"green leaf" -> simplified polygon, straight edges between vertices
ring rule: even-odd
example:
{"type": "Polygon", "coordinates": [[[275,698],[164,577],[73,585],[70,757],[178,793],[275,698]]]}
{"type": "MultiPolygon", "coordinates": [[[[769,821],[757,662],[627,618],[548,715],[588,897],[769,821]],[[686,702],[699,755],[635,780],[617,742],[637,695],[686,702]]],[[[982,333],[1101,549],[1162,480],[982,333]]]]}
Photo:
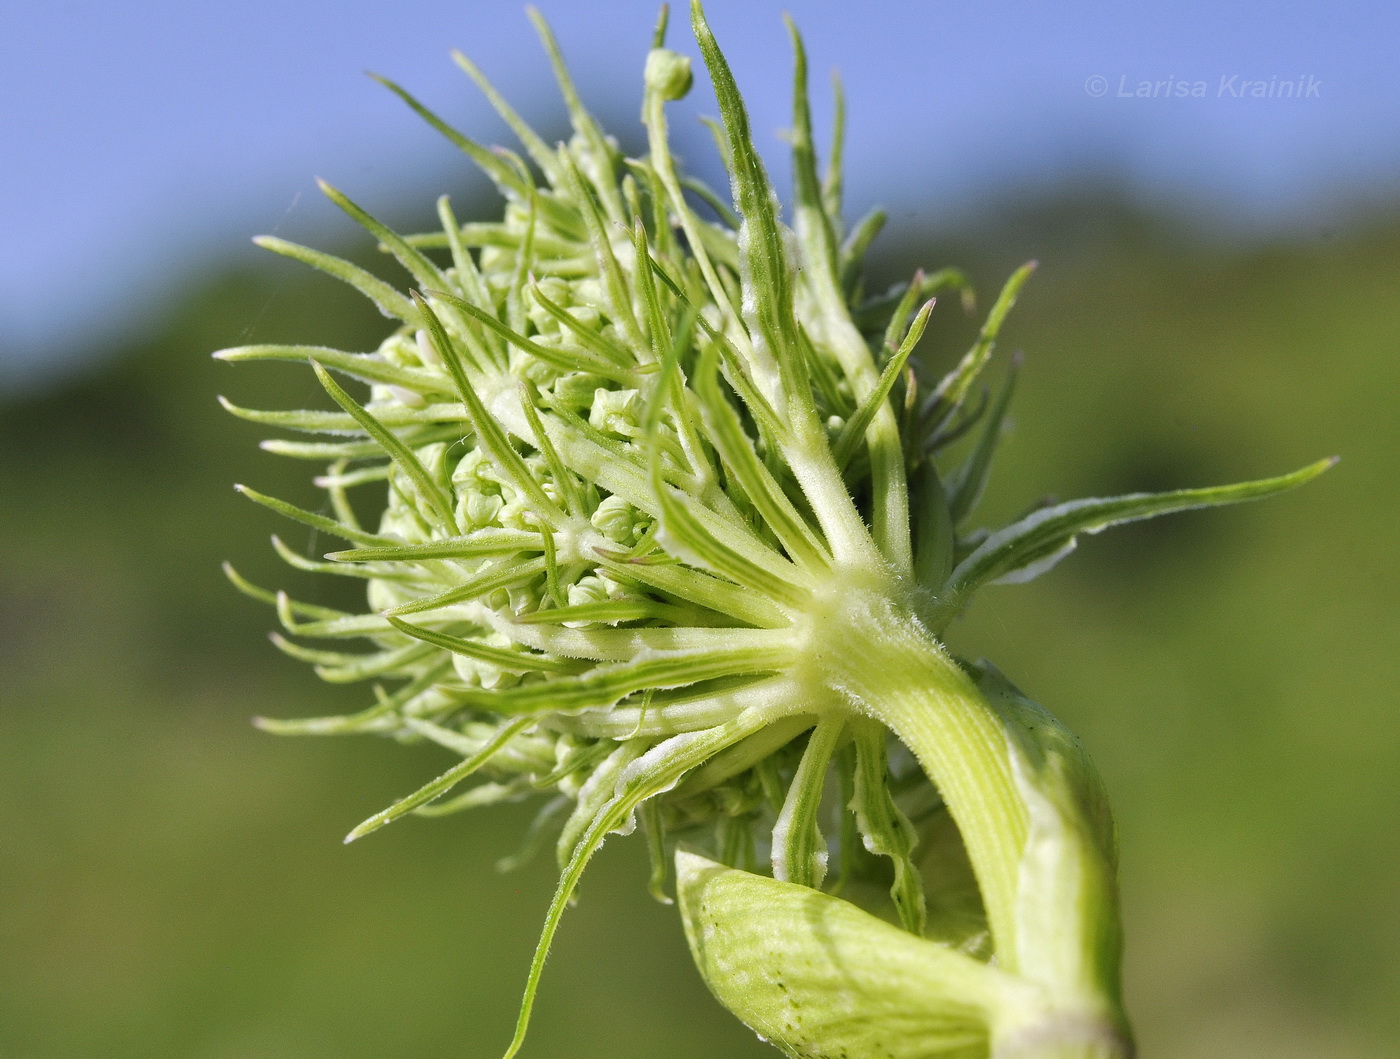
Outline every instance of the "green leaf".
{"type": "MultiPolygon", "coordinates": [[[[459,223],[452,208],[449,196],[443,194],[437,201],[437,212],[442,231],[443,241],[450,251],[455,272],[454,278],[457,291],[476,304],[491,304],[491,294],[474,259],[467,248],[462,227],[459,223]]],[[[468,328],[462,328],[463,335],[472,347],[469,351],[478,362],[490,360],[484,348],[468,328]]]]}
{"type": "Polygon", "coordinates": [[[731,229],[736,231],[741,225],[741,220],[730,204],[723,199],[720,194],[697,177],[681,176],[679,180],[682,187],[692,192],[706,204],[715,213],[719,220],[731,229]]]}
{"type": "Polygon", "coordinates": [[[562,624],[568,622],[591,623],[599,622],[611,624],[640,620],[661,620],[678,622],[692,616],[685,610],[665,603],[647,600],[606,600],[598,602],[560,606],[517,615],[513,620],[520,624],[562,624]]]}
{"type": "Polygon", "coordinates": [[[318,185],[323,193],[345,212],[375,236],[422,287],[440,287],[446,285],[445,277],[433,262],[389,228],[324,180],[318,180],[318,185]]]}
{"type": "MultiPolygon", "coordinates": [[[[526,781],[519,778],[506,783],[488,782],[481,783],[454,797],[423,804],[412,811],[415,816],[432,818],[446,816],[484,806],[508,802],[520,801],[533,792],[526,781]]],[[[497,870],[502,870],[498,863],[497,870]]]]}
{"type": "Polygon", "coordinates": [[[650,863],[649,890],[653,898],[662,904],[673,904],[672,900],[665,892],[665,884],[668,866],[665,849],[665,826],[659,803],[655,798],[642,803],[639,815],[647,845],[650,863]]]}
{"type": "Polygon", "coordinates": [[[296,635],[314,638],[337,639],[350,639],[370,636],[389,631],[388,623],[383,616],[376,614],[341,614],[337,616],[307,622],[297,621],[297,614],[304,609],[304,605],[299,605],[284,592],[279,592],[276,605],[279,621],[288,632],[296,635]]]}
{"type": "Polygon", "coordinates": [[[884,335],[883,348],[891,350],[897,349],[905,333],[905,325],[921,294],[925,279],[923,271],[919,269],[911,282],[904,286],[903,292],[889,318],[884,335]]]}
{"type": "Polygon", "coordinates": [[[844,89],[838,72],[833,70],[831,77],[833,100],[833,119],[831,140],[826,170],[823,177],[821,193],[824,210],[836,230],[833,234],[839,235],[842,212],[843,188],[843,162],[846,116],[846,106],[844,89]]]}
{"type": "Polygon", "coordinates": [[[625,212],[618,192],[615,171],[616,147],[610,144],[598,124],[584,106],[569,74],[562,52],[547,23],[537,9],[527,6],[527,12],[546,50],[570,115],[572,126],[588,147],[584,156],[591,170],[588,175],[600,194],[610,221],[615,224],[625,224],[625,212]]]}
{"type": "Polygon", "coordinates": [[[792,157],[796,224],[799,240],[804,244],[805,267],[825,269],[834,281],[838,273],[837,251],[832,221],[825,208],[826,201],[819,178],[808,97],[806,53],[800,33],[790,14],[783,17],[790,36],[794,57],[793,90],[792,157]]]}
{"type": "Polygon", "coordinates": [[[447,302],[483,325],[517,348],[534,356],[560,371],[600,375],[628,385],[635,385],[636,373],[629,368],[621,367],[583,348],[567,348],[542,345],[516,331],[490,313],[469,302],[437,289],[424,292],[447,302]]]}
{"type": "Polygon", "coordinates": [[[552,150],[502,96],[474,62],[461,52],[454,50],[451,55],[452,59],[474,82],[500,116],[511,127],[531,158],[539,167],[551,184],[557,186],[559,182],[556,160],[552,150]]]}
{"type": "Polygon", "coordinates": [[[913,350],[922,336],[934,304],[930,299],[921,309],[900,346],[886,364],[876,384],[843,427],[833,446],[833,457],[838,467],[845,469],[876,415],[880,411],[913,350]]]}
{"type": "Polygon", "coordinates": [[[709,438],[729,471],[747,495],[764,524],[774,533],[791,559],[807,567],[825,568],[831,557],[824,543],[820,540],[754,450],[754,444],[744,430],[737,413],[718,385],[714,363],[717,358],[715,346],[706,347],[692,384],[700,399],[700,409],[709,430],[709,438]]]}
{"type": "Polygon", "coordinates": [[[708,518],[697,517],[698,508],[690,497],[659,480],[659,475],[654,484],[663,530],[673,545],[686,552],[687,561],[733,581],[746,589],[783,604],[799,608],[810,596],[809,578],[787,558],[769,547],[742,523],[726,520],[707,511],[708,518]]]}
{"type": "MultiPolygon", "coordinates": [[[[266,410],[250,409],[235,405],[221,396],[218,400],[225,411],[239,418],[264,425],[315,433],[342,435],[364,435],[363,430],[353,416],[343,413],[315,410],[266,410]]],[[[442,403],[420,408],[415,408],[396,403],[384,403],[378,407],[371,405],[366,406],[380,423],[388,427],[407,427],[426,424],[467,421],[468,417],[462,405],[442,403]]]]}
{"type": "Polygon", "coordinates": [[[529,289],[532,297],[540,307],[574,335],[582,345],[605,360],[623,369],[631,369],[635,363],[635,357],[623,346],[600,331],[594,330],[586,326],[573,315],[550,300],[536,284],[529,289]]]}
{"type": "Polygon", "coordinates": [[[781,373],[789,403],[796,403],[809,392],[802,377],[790,274],[778,216],[778,200],[754,145],[747,110],[727,62],[708,25],[698,0],[692,0],[692,27],[712,80],[731,151],[731,175],[734,198],[743,221],[739,238],[745,295],[745,318],[758,353],[771,358],[781,373]]]}
{"type": "Polygon", "coordinates": [[[654,274],[653,261],[644,223],[638,219],[631,229],[635,257],[634,284],[642,305],[650,344],[651,359],[661,364],[670,355],[674,345],[670,322],[658,295],[654,274]]]}
{"type": "Polygon", "coordinates": [[[952,571],[956,540],[947,494],[932,461],[926,458],[914,473],[912,483],[914,527],[914,572],[917,583],[925,589],[936,593],[942,589],[952,571]]]}
{"type": "Polygon", "coordinates": [[[260,247],[307,264],[339,279],[353,287],[374,303],[384,316],[401,320],[412,326],[420,326],[421,316],[408,298],[392,286],[362,268],[335,256],[270,236],[259,236],[252,241],[260,247]]]}
{"type": "Polygon", "coordinates": [[[988,478],[993,457],[1001,437],[1020,362],[1018,355],[1013,361],[1005,382],[990,410],[973,451],[950,479],[948,485],[950,516],[955,525],[960,525],[974,510],[982,495],[988,478]]]}
{"type": "Polygon", "coordinates": [[[526,561],[513,561],[502,559],[449,589],[393,608],[386,613],[399,616],[428,611],[455,604],[474,600],[497,590],[527,583],[544,572],[546,565],[543,557],[526,561]]]}
{"type": "Polygon", "coordinates": [[[609,315],[635,347],[641,348],[646,344],[633,310],[629,277],[618,261],[610,237],[611,228],[598,208],[592,189],[573,156],[561,149],[560,157],[565,186],[586,226],[589,242],[592,247],[609,315]]]}
{"type": "Polygon", "coordinates": [[[433,510],[442,525],[454,534],[458,531],[450,498],[440,485],[433,480],[414,452],[339,386],[322,366],[313,359],[311,365],[324,389],[384,450],[412,482],[422,500],[433,510]]]}
{"type": "Polygon", "coordinates": [[[533,722],[531,718],[521,718],[502,726],[496,737],[489,742],[475,755],[464,760],[412,794],[366,820],[351,831],[344,840],[347,844],[375,831],[442,795],[485,765],[516,735],[533,722]]]}
{"type": "MultiPolygon", "coordinates": [[[[305,442],[286,439],[270,439],[259,443],[260,448],[268,452],[293,458],[319,461],[342,461],[377,458],[385,456],[382,448],[374,440],[337,442],[305,442]]],[[[448,426],[413,432],[403,439],[413,447],[419,447],[438,441],[452,442],[460,439],[463,433],[460,427],[448,426]]]]}
{"type": "MultiPolygon", "coordinates": [[[[919,273],[914,283],[897,283],[882,294],[870,297],[851,310],[852,319],[862,331],[871,332],[882,326],[889,332],[897,330],[902,321],[898,307],[907,302],[906,314],[920,298],[926,298],[945,289],[960,291],[963,309],[971,313],[975,303],[972,289],[966,276],[960,269],[944,268],[928,274],[919,273]]],[[[893,340],[887,337],[886,346],[890,345],[893,340]]]]}
{"type": "MultiPolygon", "coordinates": [[[[242,577],[230,563],[224,562],[221,567],[225,575],[239,592],[249,597],[271,606],[278,607],[280,593],[261,588],[242,577]]],[[[306,617],[317,619],[331,619],[344,616],[345,612],[316,605],[299,603],[292,601],[291,605],[296,612],[306,617]]]]}
{"type": "Polygon", "coordinates": [[[635,661],[601,665],[581,675],[561,677],[489,691],[467,690],[458,694],[463,704],[505,713],[573,712],[612,707],[629,695],[649,689],[675,688],[728,677],[781,671],[792,663],[792,648],[783,645],[702,651],[676,652],[658,657],[642,657],[635,661]]]}
{"type": "Polygon", "coordinates": [[[453,381],[469,413],[480,444],[488,453],[496,469],[514,489],[525,497],[536,515],[555,528],[566,522],[568,518],[555,502],[546,495],[510,442],[504,430],[485,406],[469,378],[456,348],[441,321],[420,295],[415,294],[415,299],[423,311],[431,333],[433,345],[448,368],[453,381]]]}
{"type": "Polygon", "coordinates": [[[828,765],[846,726],[846,717],[840,713],[823,716],[811,734],[773,829],[772,865],[775,878],[800,885],[819,889],[827,871],[828,848],[818,825],[818,815],[825,789],[828,765]]]}
{"type": "Polygon", "coordinates": [[[1021,583],[1044,573],[1075,549],[1079,533],[1093,534],[1116,525],[1180,511],[1230,504],[1267,497],[1296,487],[1320,475],[1338,461],[1328,457],[1287,475],[1230,485],[1150,494],[1131,494],[1109,499],[1084,499],[1042,509],[993,534],[955,568],[938,608],[945,618],[951,618],[977,588],[986,583],[1021,583]]]}
{"type": "Polygon", "coordinates": [[[222,350],[213,354],[214,358],[234,363],[249,361],[274,360],[306,363],[315,360],[327,368],[368,382],[394,385],[424,394],[452,394],[451,383],[438,372],[393,365],[373,354],[353,354],[326,347],[266,344],[238,347],[222,350]]]}
{"type": "Polygon", "coordinates": [[[317,675],[331,683],[350,683],[397,670],[401,671],[430,654],[431,647],[419,643],[384,651],[365,654],[357,654],[308,648],[274,633],[269,636],[274,646],[289,656],[316,666],[317,675]]]}
{"type": "Polygon", "coordinates": [[[291,735],[329,735],[352,734],[397,726],[391,717],[404,705],[436,684],[451,670],[452,664],[449,658],[429,665],[419,674],[396,690],[392,695],[385,695],[376,689],[380,699],[375,705],[355,714],[293,719],[254,718],[254,724],[260,729],[274,734],[291,735]]]}
{"type": "Polygon", "coordinates": [[[842,272],[841,277],[842,290],[850,300],[856,295],[865,253],[871,244],[884,228],[888,220],[888,215],[883,209],[875,208],[858,221],[843,245],[841,251],[842,272]]]}
{"type": "Polygon", "coordinates": [[[549,672],[564,673],[578,671],[579,663],[487,645],[475,641],[414,625],[390,615],[387,620],[395,629],[427,644],[513,672],[549,672]]]}
{"type": "Polygon", "coordinates": [[[852,904],[805,887],[721,866],[696,854],[677,852],[677,895],[692,956],[712,993],[758,1035],[792,1057],[868,1059],[962,1059],[986,1054],[990,1024],[1015,995],[1016,984],[1003,973],[945,945],[918,938],[867,913],[852,904]]]}
{"type": "MultiPolygon", "coordinates": [[[[539,421],[539,409],[535,407],[539,399],[539,391],[528,382],[521,382],[521,406],[533,443],[543,457],[565,510],[576,518],[588,517],[584,509],[584,495],[573,473],[559,456],[559,452],[539,421]]],[[[546,534],[545,542],[552,556],[554,545],[554,537],[546,534]]]]}
{"type": "Polygon", "coordinates": [[[1032,260],[1014,272],[1005,285],[972,347],[953,370],[938,383],[930,401],[930,411],[935,424],[943,422],[959,408],[988,362],[1003,323],[1015,303],[1021,289],[1037,266],[1032,260]]]}
{"type": "MultiPolygon", "coordinates": [[[[602,745],[612,749],[585,777],[575,797],[575,806],[556,839],[556,859],[562,871],[578,848],[580,840],[614,796],[624,769],[635,761],[648,749],[646,739],[632,738],[617,742],[603,741],[602,745]]],[[[630,819],[621,827],[624,832],[630,830],[630,819]]]]}
{"type": "Polygon", "coordinates": [[[854,815],[866,849],[871,853],[889,858],[895,871],[890,894],[905,930],[917,936],[923,936],[926,920],[926,905],[921,876],[911,854],[918,839],[913,826],[895,803],[888,786],[888,765],[884,727],[862,718],[853,723],[856,758],[852,796],[849,807],[854,815]]]}
{"type": "Polygon", "coordinates": [[[1054,1005],[1064,1010],[1084,1010],[1103,1022],[1098,1035],[1122,1046],[1105,1054],[1130,1055],[1129,1035],[1120,992],[1122,932],[1118,914],[1116,833],[1102,780],[1078,739],[1045,709],[1025,696],[990,664],[983,664],[978,686],[1006,723],[1016,784],[1029,812],[1029,829],[1020,867],[1017,906],[1017,969],[1022,976],[1039,984],[1054,1005]]]}
{"type": "Polygon", "coordinates": [[[795,648],[798,639],[791,630],[767,630],[705,626],[580,629],[559,628],[542,623],[495,616],[494,628],[521,645],[553,655],[613,662],[623,662],[692,651],[715,652],[795,648]]]}
{"type": "Polygon", "coordinates": [[[651,263],[657,275],[691,314],[700,328],[710,340],[724,367],[723,374],[759,427],[760,435],[771,440],[786,437],[787,429],[765,397],[760,393],[742,357],[729,339],[705,319],[683,292],[680,287],[656,261],[651,263]]]}
{"type": "Polygon", "coordinates": [[[766,760],[816,723],[816,717],[807,713],[775,720],[758,732],[715,756],[691,774],[675,793],[676,798],[683,799],[700,794],[766,760]]]}
{"type": "Polygon", "coordinates": [[[333,519],[307,511],[289,503],[261,493],[242,485],[235,485],[235,490],[257,503],[287,517],[313,528],[354,543],[369,546],[382,546],[394,543],[390,539],[351,527],[333,519]]]}
{"type": "Polygon", "coordinates": [[[542,550],[541,535],[533,532],[486,528],[468,535],[414,544],[390,544],[379,547],[363,548],[328,553],[327,558],[339,562],[354,562],[403,561],[414,562],[439,559],[473,558],[497,555],[507,555],[525,551],[534,552],[542,550]]]}
{"type": "Polygon", "coordinates": [[[371,77],[395,94],[422,118],[474,161],[503,193],[523,199],[528,191],[519,176],[494,153],[473,141],[444,121],[404,89],[392,81],[372,73],[371,77]]]}
{"type": "Polygon", "coordinates": [[[649,798],[670,789],[686,772],[762,727],[768,719],[763,710],[750,710],[726,723],[704,731],[678,735],[657,745],[630,766],[619,780],[615,796],[599,813],[577,844],[562,874],[532,961],[515,1033],[503,1059],[512,1059],[523,1044],[543,968],[558,925],[588,862],[610,832],[623,826],[636,807],[649,798]]]}
{"type": "Polygon", "coordinates": [[[395,565],[366,565],[358,566],[313,560],[300,555],[274,534],[271,539],[274,549],[283,560],[295,568],[315,573],[327,573],[339,576],[348,576],[364,579],[380,579],[418,585],[423,579],[423,572],[404,569],[395,565]]]}
{"type": "Polygon", "coordinates": [[[756,594],[706,572],[679,565],[636,562],[619,555],[599,554],[599,564],[611,576],[625,578],[747,624],[765,628],[783,627],[790,624],[791,618],[769,598],[756,594]]]}

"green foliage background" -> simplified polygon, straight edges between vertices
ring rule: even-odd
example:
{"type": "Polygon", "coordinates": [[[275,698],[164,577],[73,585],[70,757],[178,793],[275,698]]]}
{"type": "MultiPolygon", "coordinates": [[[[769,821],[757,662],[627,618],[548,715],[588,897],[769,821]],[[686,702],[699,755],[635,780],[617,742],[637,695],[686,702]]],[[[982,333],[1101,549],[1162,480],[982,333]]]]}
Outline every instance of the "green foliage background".
{"type": "MultiPolygon", "coordinates": [[[[1127,988],[1145,1058],[1382,1059],[1400,1039],[1400,708],[1400,537],[1397,533],[1400,217],[1373,213],[1323,236],[1224,249],[1107,198],[1059,198],[936,234],[896,217],[877,284],[921,265],[964,264],[986,296],[1026,256],[1043,261],[1002,341],[1028,354],[987,517],[1012,515],[1049,491],[1064,498],[1264,477],[1336,452],[1344,462],[1320,481],[1276,501],[1117,529],[1032,586],[989,590],[952,634],[961,651],[988,656],[1080,733],[1105,774],[1121,825],[1128,938],[1127,988]]],[[[219,346],[272,339],[371,348],[385,322],[332,282],[276,260],[255,271],[210,270],[174,314],[84,378],[41,397],[0,405],[0,1059],[367,1059],[497,1055],[505,1043],[554,873],[547,857],[504,877],[491,864],[514,850],[528,807],[401,824],[347,849],[345,830],[434,773],[446,757],[363,739],[290,741],[256,733],[248,718],[350,710],[366,689],[325,686],[262,639],[274,616],[233,592],[218,570],[229,557],[251,578],[332,605],[356,588],[287,571],[263,544],[271,531],[313,551],[319,544],[232,493],[235,480],[301,503],[319,504],[307,467],[258,452],[259,429],[222,414],[213,395],[264,408],[325,403],[311,374],[294,366],[232,369],[205,356],[219,346]]],[[[689,965],[676,915],[646,897],[641,842],[614,839],[590,874],[553,950],[527,1052],[536,1056],[771,1056],[711,1001],[689,965]]],[[[975,326],[951,301],[936,312],[924,354],[941,365],[963,349],[975,326]]]]}

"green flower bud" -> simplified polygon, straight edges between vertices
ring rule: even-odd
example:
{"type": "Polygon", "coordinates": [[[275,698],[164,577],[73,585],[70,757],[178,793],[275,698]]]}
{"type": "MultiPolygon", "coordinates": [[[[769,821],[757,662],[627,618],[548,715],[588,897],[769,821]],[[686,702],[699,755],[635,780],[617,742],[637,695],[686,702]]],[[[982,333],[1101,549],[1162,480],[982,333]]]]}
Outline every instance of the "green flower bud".
{"type": "Polygon", "coordinates": [[[602,433],[636,438],[644,432],[639,417],[639,391],[634,389],[616,390],[597,388],[594,393],[589,415],[589,424],[602,433]]]}
{"type": "Polygon", "coordinates": [[[620,497],[610,496],[600,501],[590,518],[591,525],[611,541],[625,545],[635,544],[638,537],[648,523],[643,518],[637,510],[620,497]]]}
{"type": "Polygon", "coordinates": [[[693,75],[689,58],[664,48],[655,48],[647,56],[644,78],[646,89],[657,94],[665,101],[677,101],[688,94],[693,84],[693,75]]]}

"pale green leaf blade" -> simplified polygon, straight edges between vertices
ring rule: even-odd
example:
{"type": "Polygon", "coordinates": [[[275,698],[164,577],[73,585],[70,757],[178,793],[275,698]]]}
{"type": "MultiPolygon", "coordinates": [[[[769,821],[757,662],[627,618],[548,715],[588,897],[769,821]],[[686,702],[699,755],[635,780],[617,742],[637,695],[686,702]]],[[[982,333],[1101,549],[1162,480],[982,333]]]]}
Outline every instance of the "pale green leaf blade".
{"type": "Polygon", "coordinates": [[[396,726],[391,716],[404,705],[437,683],[451,668],[451,660],[445,659],[438,663],[427,666],[421,673],[389,695],[379,692],[379,701],[373,706],[354,714],[291,719],[255,718],[253,723],[262,730],[281,735],[330,735],[351,734],[374,730],[385,723],[392,727],[396,726]]]}
{"type": "MultiPolygon", "coordinates": [[[[415,293],[415,301],[423,312],[432,337],[432,344],[447,367],[455,385],[469,413],[480,443],[488,452],[494,465],[511,485],[526,498],[537,516],[556,527],[567,522],[567,516],[543,490],[512,445],[497,419],[489,412],[468,376],[461,358],[451,338],[441,321],[422,296],[415,293]]],[[[468,303],[458,302],[464,308],[468,303]]]]}
{"type": "Polygon", "coordinates": [[[793,1057],[841,1056],[916,1059],[972,1054],[987,1045],[990,1024],[1010,997],[1013,981],[999,971],[949,947],[914,936],[867,913],[852,904],[804,887],[722,866],[691,853],[677,853],[678,899],[693,959],[715,997],[761,1037],[793,1057]]]}
{"type": "MultiPolygon", "coordinates": [[[[353,416],[344,413],[316,410],[264,410],[241,407],[221,396],[217,398],[224,410],[239,418],[264,425],[312,433],[364,436],[364,431],[353,416]]],[[[468,421],[468,416],[461,405],[441,403],[421,408],[385,403],[378,407],[368,404],[366,408],[386,427],[407,427],[430,424],[468,421]]]]}
{"type": "Polygon", "coordinates": [[[453,50],[451,58],[474,82],[503,120],[511,127],[531,158],[553,185],[559,183],[556,160],[551,149],[509,103],[500,94],[492,83],[472,60],[462,52],[453,50]]]}
{"type": "Polygon", "coordinates": [[[447,590],[394,607],[386,613],[399,616],[434,610],[455,604],[474,600],[497,590],[525,584],[544,572],[546,564],[543,558],[520,562],[503,559],[447,590]]]}
{"type": "Polygon", "coordinates": [[[681,652],[596,667],[581,675],[559,677],[533,683],[483,691],[472,689],[460,693],[461,702],[487,710],[512,713],[565,712],[610,708],[629,695],[645,690],[677,688],[712,680],[782,671],[792,663],[792,651],[784,645],[763,645],[744,648],[681,652]]]}

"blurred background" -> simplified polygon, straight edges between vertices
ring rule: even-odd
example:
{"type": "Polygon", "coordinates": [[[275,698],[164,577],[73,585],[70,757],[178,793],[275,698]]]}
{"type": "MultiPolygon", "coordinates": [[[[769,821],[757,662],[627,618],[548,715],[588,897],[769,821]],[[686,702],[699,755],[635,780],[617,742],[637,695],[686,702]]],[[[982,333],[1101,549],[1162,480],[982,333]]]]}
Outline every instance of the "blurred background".
{"type": "MultiPolygon", "coordinates": [[[[310,374],[290,367],[230,368],[206,356],[222,346],[273,340],[372,349],[386,322],[334,282],[249,248],[248,236],[267,231],[376,263],[367,239],[314,192],[320,174],[398,226],[428,226],[433,197],[449,191],[463,217],[499,209],[483,180],[360,69],[391,75],[480,140],[511,142],[446,53],[462,47],[547,135],[563,131],[563,110],[517,3],[254,1],[223,6],[55,2],[0,10],[0,796],[0,1059],[494,1057],[504,1045],[554,875],[546,857],[510,876],[490,867],[515,849],[528,806],[402,824],[346,849],[343,833],[444,765],[439,753],[361,739],[296,741],[256,733],[248,718],[350,711],[366,689],[324,686],[264,641],[274,617],[227,586],[218,562],[332,605],[346,589],[283,569],[265,542],[288,525],[233,495],[232,482],[313,504],[308,468],[258,451],[259,431],[218,411],[216,393],[255,407],[298,407],[320,399],[310,374]]],[[[852,214],[886,203],[892,220],[874,255],[873,289],[927,265],[968,269],[986,305],[1009,270],[1032,256],[1042,262],[1001,343],[1027,353],[1014,419],[986,508],[993,523],[1040,499],[1205,484],[1279,473],[1331,453],[1343,463],[1315,484],[1267,504],[1181,516],[1105,534],[1035,585],[988,590],[952,635],[963,653],[987,655],[1079,732],[1105,774],[1122,830],[1129,1000],[1145,1058],[1382,1059],[1400,1041],[1400,643],[1396,404],[1400,388],[1400,74],[1392,60],[1400,13],[1378,3],[933,5],[793,0],[818,89],[834,65],[849,86],[848,200],[852,214]]],[[[547,968],[528,1055],[771,1056],[709,998],[690,967],[674,912],[646,898],[641,843],[614,839],[593,867],[547,968]]],[[[588,102],[628,149],[641,150],[636,106],[653,5],[544,2],[588,102]]],[[[709,7],[780,183],[790,65],[778,3],[713,0],[709,7]]],[[[711,180],[717,172],[698,115],[716,112],[703,84],[672,114],[682,155],[711,180]]],[[[950,302],[936,313],[924,355],[947,365],[977,326],[950,302]]],[[[694,52],[681,16],[671,43],[694,52]]]]}

